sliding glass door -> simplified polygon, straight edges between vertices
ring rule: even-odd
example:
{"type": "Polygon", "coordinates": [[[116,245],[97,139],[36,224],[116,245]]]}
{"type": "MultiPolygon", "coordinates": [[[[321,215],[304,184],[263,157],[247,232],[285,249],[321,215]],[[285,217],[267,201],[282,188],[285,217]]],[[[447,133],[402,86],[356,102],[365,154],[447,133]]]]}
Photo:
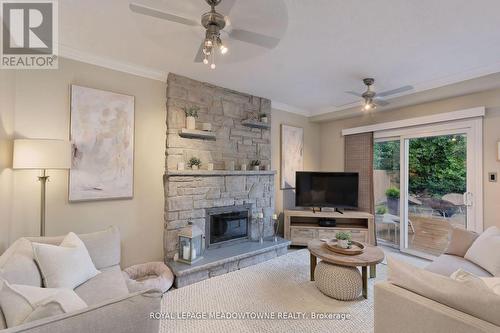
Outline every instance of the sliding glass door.
{"type": "Polygon", "coordinates": [[[432,125],[377,133],[374,149],[374,185],[376,209],[376,223],[377,237],[380,243],[396,247],[402,251],[429,258],[442,254],[448,245],[449,232],[454,227],[478,231],[482,228],[482,222],[477,220],[482,216],[481,197],[477,183],[481,181],[481,170],[477,170],[475,161],[479,156],[477,147],[481,146],[475,131],[474,121],[432,125]]]}

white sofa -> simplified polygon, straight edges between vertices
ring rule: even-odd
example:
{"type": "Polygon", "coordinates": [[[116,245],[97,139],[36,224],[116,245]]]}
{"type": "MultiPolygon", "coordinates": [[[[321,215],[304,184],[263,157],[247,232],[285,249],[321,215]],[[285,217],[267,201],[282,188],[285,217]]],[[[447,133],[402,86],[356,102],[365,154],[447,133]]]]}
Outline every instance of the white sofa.
{"type": "MultiPolygon", "coordinates": [[[[95,267],[102,272],[73,290],[79,297],[84,300],[88,307],[82,310],[42,319],[4,330],[6,326],[2,310],[0,307],[0,331],[7,333],[21,332],[40,333],[55,333],[64,332],[79,333],[90,332],[94,333],[123,332],[152,332],[157,333],[159,328],[159,322],[148,318],[151,312],[160,311],[161,293],[155,290],[142,291],[133,293],[129,292],[120,267],[121,254],[120,249],[120,236],[117,227],[112,227],[100,232],[78,235],[86,246],[95,267]]],[[[36,242],[59,245],[65,236],[53,237],[21,238],[12,244],[0,257],[0,277],[12,284],[18,284],[42,287],[42,277],[33,257],[31,242],[36,242]]]]}
{"type": "MultiPolygon", "coordinates": [[[[479,300],[477,294],[462,295],[455,297],[448,297],[450,293],[443,286],[448,285],[442,278],[447,277],[460,268],[481,277],[492,277],[490,273],[481,267],[469,261],[463,257],[477,235],[471,232],[458,230],[452,233],[448,250],[429,265],[420,276],[407,276],[408,282],[404,281],[402,283],[382,282],[375,284],[374,291],[374,305],[375,333],[415,333],[428,332],[451,333],[500,333],[500,296],[493,295],[486,303],[479,300]],[[491,313],[483,316],[483,313],[493,311],[493,321],[491,313]],[[421,278],[427,274],[427,279],[421,278]],[[486,308],[487,311],[480,311],[486,308]]],[[[453,290],[460,292],[455,286],[453,290]]]]}

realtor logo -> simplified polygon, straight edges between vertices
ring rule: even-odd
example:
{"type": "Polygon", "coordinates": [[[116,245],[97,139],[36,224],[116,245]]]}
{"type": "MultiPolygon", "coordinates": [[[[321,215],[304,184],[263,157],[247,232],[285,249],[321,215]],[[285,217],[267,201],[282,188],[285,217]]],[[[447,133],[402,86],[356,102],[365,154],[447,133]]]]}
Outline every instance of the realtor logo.
{"type": "Polygon", "coordinates": [[[58,64],[57,49],[57,0],[33,0],[28,2],[0,0],[2,23],[2,37],[1,68],[8,69],[57,69],[58,64]]]}

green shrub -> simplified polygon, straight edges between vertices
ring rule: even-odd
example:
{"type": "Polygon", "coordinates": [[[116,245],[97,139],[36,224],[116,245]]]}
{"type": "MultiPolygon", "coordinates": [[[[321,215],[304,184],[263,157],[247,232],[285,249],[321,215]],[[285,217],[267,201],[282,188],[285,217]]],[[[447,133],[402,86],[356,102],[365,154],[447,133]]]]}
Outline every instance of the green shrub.
{"type": "Polygon", "coordinates": [[[379,206],[378,208],[377,206],[376,213],[377,215],[381,215],[386,214],[388,210],[387,211],[387,207],[383,206],[379,206]]]}
{"type": "Polygon", "coordinates": [[[400,198],[400,190],[398,188],[392,187],[388,189],[387,189],[385,193],[385,194],[387,197],[388,198],[396,199],[400,198]]]}

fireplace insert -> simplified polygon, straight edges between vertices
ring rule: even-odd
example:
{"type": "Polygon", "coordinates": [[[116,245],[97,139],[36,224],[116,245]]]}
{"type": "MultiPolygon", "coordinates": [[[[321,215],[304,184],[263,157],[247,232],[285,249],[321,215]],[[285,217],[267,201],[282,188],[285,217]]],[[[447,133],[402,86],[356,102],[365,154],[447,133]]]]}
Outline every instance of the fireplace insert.
{"type": "Polygon", "coordinates": [[[206,244],[207,248],[213,247],[217,247],[234,243],[240,241],[248,240],[249,233],[250,207],[248,206],[233,206],[229,207],[215,208],[207,211],[206,229],[206,244]]]}

